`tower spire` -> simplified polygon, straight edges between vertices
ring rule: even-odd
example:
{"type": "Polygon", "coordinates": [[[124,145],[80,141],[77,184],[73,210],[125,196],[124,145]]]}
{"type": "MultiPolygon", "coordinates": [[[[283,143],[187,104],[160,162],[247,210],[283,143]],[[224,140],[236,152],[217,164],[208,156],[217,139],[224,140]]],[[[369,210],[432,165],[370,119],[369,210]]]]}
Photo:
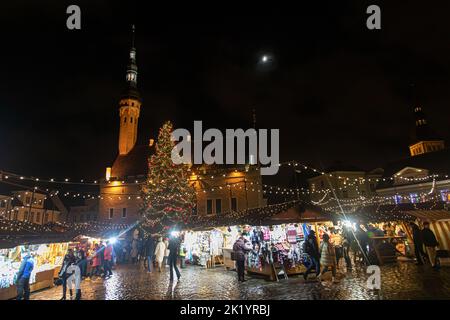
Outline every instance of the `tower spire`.
{"type": "Polygon", "coordinates": [[[136,58],[135,39],[135,26],[133,23],[132,28],[132,41],[130,51],[129,62],[127,67],[126,80],[129,85],[129,87],[136,88],[137,86],[137,73],[138,75],[137,68],[136,58]]]}
{"type": "Polygon", "coordinates": [[[134,147],[137,139],[138,121],[140,115],[141,99],[137,86],[137,80],[138,70],[136,60],[135,37],[135,26],[132,24],[131,45],[128,66],[127,64],[126,79],[127,85],[123,93],[119,102],[120,108],[120,121],[119,144],[119,155],[127,155],[134,147]]]}
{"type": "Polygon", "coordinates": [[[135,46],[135,26],[133,23],[132,28],[132,43],[131,48],[134,48],[135,46]]]}

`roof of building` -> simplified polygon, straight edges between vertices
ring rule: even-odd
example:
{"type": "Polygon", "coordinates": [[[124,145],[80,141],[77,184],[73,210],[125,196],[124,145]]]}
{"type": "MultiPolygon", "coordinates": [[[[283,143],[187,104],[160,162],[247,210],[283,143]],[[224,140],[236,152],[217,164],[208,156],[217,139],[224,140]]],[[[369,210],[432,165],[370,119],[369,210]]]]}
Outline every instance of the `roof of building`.
{"type": "MultiPolygon", "coordinates": [[[[447,175],[450,174],[450,147],[442,150],[437,151],[423,154],[394,161],[389,163],[384,166],[384,177],[391,177],[406,167],[410,167],[424,169],[428,170],[430,175],[435,174],[447,175]]],[[[385,181],[380,183],[378,187],[387,187],[391,186],[395,182],[391,181],[385,181]]]]}
{"type": "Polygon", "coordinates": [[[124,178],[134,176],[146,175],[148,171],[148,159],[151,153],[151,148],[147,145],[142,145],[138,146],[135,146],[128,154],[124,155],[118,155],[112,167],[112,176],[118,178],[124,178]]]}

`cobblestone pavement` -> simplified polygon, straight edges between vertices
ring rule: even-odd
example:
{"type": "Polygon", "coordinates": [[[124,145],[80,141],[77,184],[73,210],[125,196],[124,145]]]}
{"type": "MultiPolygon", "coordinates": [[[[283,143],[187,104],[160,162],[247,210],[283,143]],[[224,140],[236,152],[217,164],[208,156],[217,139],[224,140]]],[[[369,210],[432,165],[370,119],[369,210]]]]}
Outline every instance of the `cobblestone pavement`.
{"type": "MultiPolygon", "coordinates": [[[[124,300],[177,299],[183,300],[210,299],[253,299],[257,300],[262,299],[286,300],[291,299],[362,299],[366,300],[383,299],[450,299],[450,268],[446,268],[436,271],[427,266],[417,266],[412,263],[401,262],[381,267],[381,290],[373,291],[366,289],[366,281],[368,276],[362,267],[347,273],[342,268],[338,274],[339,283],[332,283],[326,276],[320,284],[312,274],[306,283],[301,276],[291,277],[287,280],[272,282],[259,278],[247,277],[248,281],[238,284],[235,271],[228,271],[224,268],[206,269],[194,266],[190,266],[182,270],[182,277],[178,282],[174,282],[173,286],[169,285],[168,271],[147,273],[143,267],[127,265],[117,267],[112,277],[108,279],[84,280],[82,284],[82,299],[113,300],[117,299],[124,300]]],[[[30,299],[51,300],[60,298],[62,290],[60,286],[33,293],[30,299]]]]}

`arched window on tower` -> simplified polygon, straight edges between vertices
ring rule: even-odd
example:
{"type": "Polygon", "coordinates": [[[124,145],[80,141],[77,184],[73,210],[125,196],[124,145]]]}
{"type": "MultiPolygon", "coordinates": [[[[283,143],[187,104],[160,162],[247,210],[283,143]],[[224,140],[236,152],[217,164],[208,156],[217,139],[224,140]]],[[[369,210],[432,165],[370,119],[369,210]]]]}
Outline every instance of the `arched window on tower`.
{"type": "Polygon", "coordinates": [[[130,123],[133,123],[133,117],[130,118],[130,123]]]}
{"type": "Polygon", "coordinates": [[[124,123],[128,122],[127,121],[127,117],[124,118],[124,123]]]}

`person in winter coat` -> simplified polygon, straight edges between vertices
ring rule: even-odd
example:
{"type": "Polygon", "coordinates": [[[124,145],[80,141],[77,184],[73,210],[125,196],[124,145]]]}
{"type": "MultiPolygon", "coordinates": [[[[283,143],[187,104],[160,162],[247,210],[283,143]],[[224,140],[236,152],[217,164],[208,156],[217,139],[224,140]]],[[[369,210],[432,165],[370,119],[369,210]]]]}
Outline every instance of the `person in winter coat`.
{"type": "Polygon", "coordinates": [[[310,265],[307,268],[303,275],[304,280],[306,281],[309,273],[311,272],[312,268],[314,268],[316,273],[316,276],[319,276],[320,272],[320,255],[319,250],[317,245],[317,241],[315,233],[312,229],[309,233],[307,238],[304,243],[304,247],[303,249],[306,254],[307,254],[311,261],[310,265]]]}
{"type": "Polygon", "coordinates": [[[185,268],[185,264],[186,256],[187,251],[184,245],[182,243],[180,246],[179,259],[180,257],[180,268],[185,268]]]}
{"type": "Polygon", "coordinates": [[[422,236],[423,244],[425,245],[428,256],[431,264],[433,268],[437,268],[436,263],[436,247],[440,245],[439,244],[432,230],[429,228],[430,226],[429,222],[424,222],[423,225],[422,236]]]}
{"type": "Polygon", "coordinates": [[[242,236],[240,236],[236,241],[233,246],[233,251],[235,256],[236,266],[238,277],[238,281],[240,282],[244,282],[245,280],[245,265],[246,253],[247,249],[246,248],[246,244],[245,244],[247,240],[242,236]]]}
{"type": "Polygon", "coordinates": [[[169,246],[169,242],[168,238],[165,238],[164,242],[166,247],[165,253],[164,256],[164,260],[163,262],[165,266],[168,266],[168,260],[170,252],[169,246]]]}
{"type": "Polygon", "coordinates": [[[16,282],[17,290],[17,300],[29,300],[30,294],[30,280],[31,274],[34,268],[34,261],[29,251],[26,251],[21,263],[19,270],[17,274],[16,282]]]}
{"type": "Polygon", "coordinates": [[[83,248],[80,248],[77,252],[77,263],[80,268],[81,272],[81,276],[84,277],[86,276],[87,265],[87,261],[86,254],[83,248]]]}
{"type": "Polygon", "coordinates": [[[78,265],[75,260],[72,260],[66,270],[66,274],[68,275],[67,280],[67,286],[69,289],[70,298],[72,301],[73,293],[73,288],[74,290],[75,288],[76,292],[75,300],[80,300],[81,298],[81,271],[78,265]]]}
{"type": "Polygon", "coordinates": [[[423,244],[422,233],[418,225],[411,221],[410,226],[412,230],[412,235],[415,255],[417,260],[416,264],[419,265],[423,265],[424,261],[424,258],[427,256],[423,249],[423,244]]]}
{"type": "Polygon", "coordinates": [[[321,243],[320,250],[320,264],[324,267],[323,269],[318,276],[319,281],[320,280],[322,275],[328,271],[328,268],[331,268],[332,274],[332,279],[333,283],[335,281],[336,271],[336,256],[335,249],[333,245],[330,241],[330,238],[328,234],[324,234],[323,237],[323,242],[321,243]]]}
{"type": "Polygon", "coordinates": [[[173,279],[173,270],[174,272],[174,269],[178,279],[180,279],[181,275],[180,271],[179,271],[177,266],[178,256],[179,251],[181,242],[179,237],[177,236],[172,236],[169,242],[169,248],[168,246],[169,251],[169,255],[168,259],[169,261],[170,275],[170,280],[172,283],[173,279]]]}
{"type": "Polygon", "coordinates": [[[67,281],[70,275],[72,274],[68,272],[68,270],[69,266],[76,263],[76,259],[72,249],[69,249],[68,252],[64,258],[59,274],[59,278],[60,278],[62,282],[62,286],[63,294],[61,300],[66,300],[67,285],[67,281]]]}
{"type": "Polygon", "coordinates": [[[163,241],[162,237],[160,237],[156,246],[155,253],[155,259],[158,265],[159,272],[161,272],[161,267],[163,266],[163,262],[165,255],[166,250],[166,246],[164,242],[163,241]]]}
{"type": "Polygon", "coordinates": [[[148,271],[146,272],[151,273],[152,271],[153,260],[155,253],[155,243],[154,238],[150,235],[146,241],[145,246],[146,255],[147,259],[148,267],[148,271]]]}
{"type": "Polygon", "coordinates": [[[91,272],[90,277],[92,278],[95,274],[95,276],[99,276],[101,273],[100,266],[101,268],[101,260],[100,256],[104,253],[102,252],[100,252],[99,245],[97,244],[95,244],[93,252],[91,256],[92,269],[91,272]]]}
{"type": "Polygon", "coordinates": [[[113,247],[112,245],[108,240],[104,249],[104,277],[112,276],[113,275],[112,271],[113,253],[113,247]]]}
{"type": "Polygon", "coordinates": [[[134,239],[133,238],[131,245],[131,253],[130,253],[132,264],[136,264],[137,262],[139,250],[138,245],[138,240],[134,239]]]}

